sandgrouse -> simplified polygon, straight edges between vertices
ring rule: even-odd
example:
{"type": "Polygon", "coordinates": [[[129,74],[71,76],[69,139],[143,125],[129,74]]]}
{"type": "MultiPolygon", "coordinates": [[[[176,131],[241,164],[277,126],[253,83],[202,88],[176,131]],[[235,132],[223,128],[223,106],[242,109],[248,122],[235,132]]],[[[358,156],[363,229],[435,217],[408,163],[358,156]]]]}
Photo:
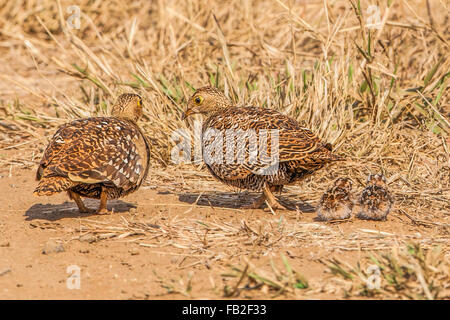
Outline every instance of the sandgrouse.
{"type": "Polygon", "coordinates": [[[44,153],[36,175],[39,184],[33,194],[40,196],[47,196],[63,191],[67,191],[70,198],[76,202],[80,212],[96,212],[101,214],[108,213],[106,205],[108,199],[119,198],[137,190],[145,179],[149,170],[150,152],[150,145],[137,123],[143,113],[142,98],[136,94],[121,94],[112,109],[112,117],[94,117],[76,120],[61,126],[54,135],[44,153]],[[87,209],[80,197],[100,199],[98,210],[87,209]]]}
{"type": "Polygon", "coordinates": [[[387,216],[390,212],[394,203],[394,199],[387,188],[386,179],[382,174],[375,174],[377,175],[369,174],[367,181],[367,186],[362,192],[358,200],[359,209],[356,215],[358,218],[366,220],[386,220],[387,216]]]}
{"type": "Polygon", "coordinates": [[[206,117],[202,127],[203,160],[212,175],[225,184],[243,189],[264,192],[251,206],[245,208],[260,208],[265,201],[274,209],[283,209],[274,196],[273,191],[281,191],[284,185],[292,183],[303,178],[321,168],[328,163],[341,158],[332,153],[331,145],[323,142],[309,130],[303,127],[295,120],[275,110],[256,107],[236,107],[219,91],[213,87],[204,87],[197,90],[188,101],[188,107],[183,115],[183,119],[193,114],[200,113],[206,117]]]}
{"type": "Polygon", "coordinates": [[[352,198],[351,194],[352,184],[351,180],[347,178],[339,178],[334,181],[333,186],[324,193],[321,198],[317,210],[317,219],[322,221],[337,220],[346,219],[350,218],[354,204],[352,198]]]}

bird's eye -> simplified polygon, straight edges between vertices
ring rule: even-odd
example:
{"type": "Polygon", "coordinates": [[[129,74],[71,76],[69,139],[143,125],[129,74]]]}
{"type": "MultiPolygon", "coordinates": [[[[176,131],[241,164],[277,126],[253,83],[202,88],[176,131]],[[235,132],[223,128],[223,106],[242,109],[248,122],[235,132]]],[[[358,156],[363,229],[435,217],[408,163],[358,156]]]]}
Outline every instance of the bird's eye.
{"type": "Polygon", "coordinates": [[[195,104],[199,105],[203,102],[203,98],[201,96],[197,96],[194,100],[195,104]]]}
{"type": "Polygon", "coordinates": [[[137,102],[137,106],[140,107],[142,106],[142,100],[139,99],[137,102]]]}

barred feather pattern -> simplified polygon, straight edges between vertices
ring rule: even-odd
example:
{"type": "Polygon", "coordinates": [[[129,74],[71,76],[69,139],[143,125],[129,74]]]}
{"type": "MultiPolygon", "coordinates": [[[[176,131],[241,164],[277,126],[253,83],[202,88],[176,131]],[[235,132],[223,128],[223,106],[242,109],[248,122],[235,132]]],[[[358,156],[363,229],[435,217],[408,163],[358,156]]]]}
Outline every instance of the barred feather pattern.
{"type": "Polygon", "coordinates": [[[280,186],[300,180],[320,169],[329,162],[341,159],[331,152],[331,146],[323,142],[308,129],[301,127],[299,123],[275,110],[255,107],[229,107],[212,114],[204,123],[202,129],[202,141],[204,153],[204,159],[211,174],[217,179],[225,184],[243,189],[247,189],[255,191],[261,191],[267,186],[280,186]],[[274,164],[270,157],[276,156],[276,148],[272,144],[273,134],[278,140],[278,161],[274,164]],[[248,135],[253,130],[258,138],[256,143],[250,143],[251,139],[248,135]],[[260,156],[250,160],[252,152],[266,150],[260,156]],[[236,147],[231,154],[226,148],[233,143],[236,147]],[[215,161],[208,161],[205,152],[212,155],[215,161]],[[246,140],[245,144],[238,148],[236,143],[246,140]],[[233,132],[235,141],[229,136],[229,132],[233,132]],[[262,140],[261,135],[262,131],[266,132],[262,140]],[[218,132],[222,137],[218,139],[218,132]]]}
{"type": "Polygon", "coordinates": [[[48,195],[66,190],[70,190],[84,197],[95,198],[100,198],[102,187],[106,189],[108,199],[114,199],[128,194],[138,189],[147,176],[150,158],[150,148],[146,138],[135,123],[129,120],[110,117],[95,117],[84,119],[76,120],[60,127],[54,135],[45,151],[37,171],[36,177],[40,182],[34,193],[38,195],[48,195]]]}
{"type": "Polygon", "coordinates": [[[79,183],[76,183],[64,177],[62,177],[55,176],[47,179],[41,180],[41,181],[38,186],[34,192],[36,195],[43,196],[48,196],[58,192],[64,191],[69,189],[77,185],[79,183]]]}

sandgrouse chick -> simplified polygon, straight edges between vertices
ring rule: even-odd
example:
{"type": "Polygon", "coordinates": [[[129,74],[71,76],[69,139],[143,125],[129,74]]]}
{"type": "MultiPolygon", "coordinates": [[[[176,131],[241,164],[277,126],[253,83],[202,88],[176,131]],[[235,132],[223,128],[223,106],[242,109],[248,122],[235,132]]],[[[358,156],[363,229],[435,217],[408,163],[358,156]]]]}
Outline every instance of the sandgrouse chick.
{"type": "Polygon", "coordinates": [[[219,91],[213,87],[204,87],[197,90],[189,100],[187,109],[183,115],[183,119],[195,113],[203,114],[206,119],[203,124],[202,131],[203,160],[211,174],[220,181],[226,184],[237,188],[264,192],[251,206],[245,208],[260,208],[266,200],[272,209],[285,209],[274,197],[273,192],[282,190],[283,186],[302,179],[332,161],[341,159],[332,153],[331,145],[323,142],[309,130],[300,126],[297,121],[275,110],[256,107],[236,107],[219,91]]]}
{"type": "Polygon", "coordinates": [[[321,197],[317,211],[317,220],[325,221],[334,220],[346,219],[350,218],[351,213],[354,205],[351,195],[352,183],[350,179],[346,178],[337,178],[332,187],[325,192],[321,197]]]}
{"type": "Polygon", "coordinates": [[[137,190],[145,179],[148,173],[150,157],[150,146],[145,136],[136,123],[143,114],[142,98],[136,94],[121,94],[112,109],[112,117],[94,117],[76,120],[61,126],[52,138],[43,155],[36,176],[39,183],[33,195],[46,196],[63,191],[67,191],[70,198],[74,200],[82,213],[91,213],[96,212],[101,214],[108,213],[106,205],[108,199],[119,198],[137,190]],[[98,210],[87,209],[80,197],[100,199],[100,204],[98,210]]]}
{"type": "Polygon", "coordinates": [[[358,212],[356,216],[361,219],[368,220],[385,220],[391,210],[394,200],[387,188],[385,177],[381,174],[374,175],[370,174],[367,180],[367,186],[362,192],[358,200],[359,208],[358,212]]]}

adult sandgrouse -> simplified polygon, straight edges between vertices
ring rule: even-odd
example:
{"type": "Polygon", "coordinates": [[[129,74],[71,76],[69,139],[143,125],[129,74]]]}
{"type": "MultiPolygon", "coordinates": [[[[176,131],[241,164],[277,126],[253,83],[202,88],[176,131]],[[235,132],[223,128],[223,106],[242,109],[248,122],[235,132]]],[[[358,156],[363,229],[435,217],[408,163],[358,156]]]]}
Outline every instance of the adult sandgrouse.
{"type": "Polygon", "coordinates": [[[359,208],[358,212],[356,216],[361,219],[366,220],[386,220],[387,216],[390,212],[394,203],[394,199],[387,188],[386,179],[382,174],[375,174],[377,175],[369,174],[367,181],[367,186],[362,192],[358,200],[359,208]]]}
{"type": "Polygon", "coordinates": [[[150,158],[150,146],[146,138],[136,123],[143,114],[142,98],[135,94],[121,94],[112,109],[112,117],[95,117],[76,120],[61,126],[56,132],[45,151],[36,174],[39,184],[33,195],[46,196],[63,191],[67,191],[70,198],[76,202],[80,212],[96,212],[100,214],[108,213],[106,206],[107,200],[122,197],[138,189],[147,176],[150,158]],[[87,209],[80,197],[100,199],[100,204],[98,210],[87,209]]]}
{"type": "Polygon", "coordinates": [[[225,184],[243,189],[264,192],[249,208],[260,208],[266,199],[270,207],[275,209],[284,207],[278,203],[272,192],[281,190],[284,185],[289,184],[301,179],[319,169],[329,162],[341,159],[331,153],[331,145],[324,143],[309,130],[300,126],[298,122],[286,116],[275,110],[256,107],[235,107],[220,91],[212,87],[204,87],[197,90],[189,100],[187,109],[183,115],[183,119],[192,114],[199,113],[207,117],[202,126],[202,136],[203,158],[211,174],[225,184]]]}
{"type": "Polygon", "coordinates": [[[317,211],[317,219],[323,221],[335,220],[340,219],[347,219],[350,217],[354,204],[351,195],[352,183],[350,179],[346,178],[337,178],[332,187],[325,192],[321,198],[319,204],[317,211]]]}

